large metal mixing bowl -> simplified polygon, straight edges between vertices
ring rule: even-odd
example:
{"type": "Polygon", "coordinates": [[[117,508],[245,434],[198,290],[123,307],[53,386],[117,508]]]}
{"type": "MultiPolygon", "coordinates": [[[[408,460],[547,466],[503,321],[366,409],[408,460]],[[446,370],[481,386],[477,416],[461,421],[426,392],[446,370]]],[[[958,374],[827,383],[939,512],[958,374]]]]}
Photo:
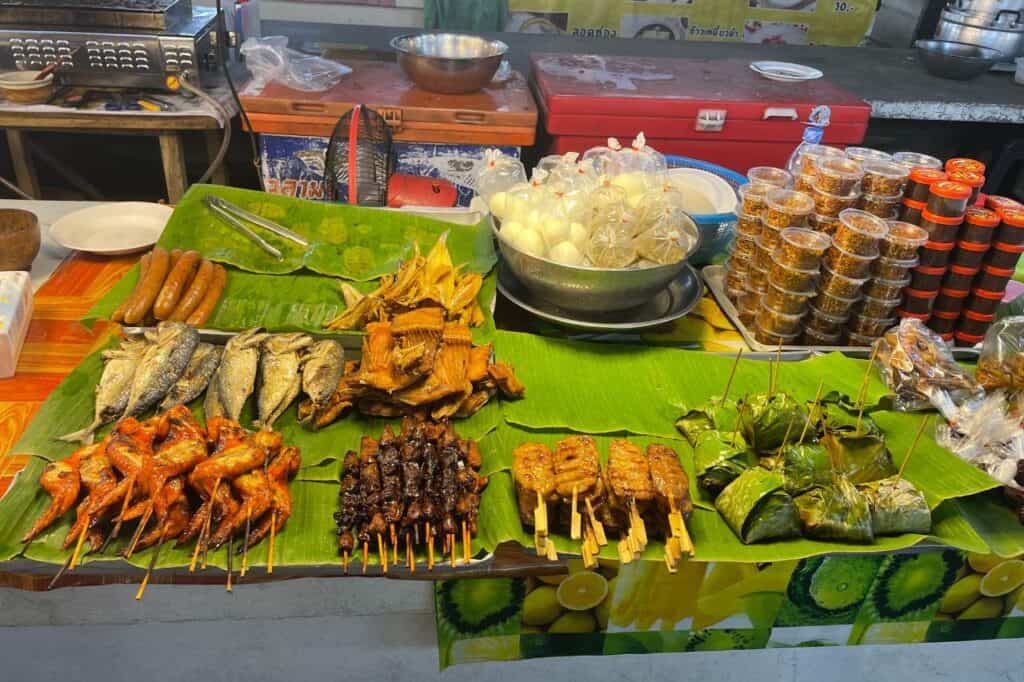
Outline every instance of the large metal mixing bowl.
{"type": "MultiPolygon", "coordinates": [[[[686,266],[687,258],[673,264],[642,268],[620,269],[565,265],[521,251],[511,244],[502,236],[498,225],[492,217],[492,230],[498,241],[502,258],[519,281],[534,294],[566,310],[592,312],[612,312],[640,306],[666,288],[686,266]]],[[[694,238],[688,257],[700,247],[700,231],[691,219],[687,229],[694,238]]]]}
{"type": "Polygon", "coordinates": [[[464,94],[480,90],[492,80],[509,47],[503,42],[466,34],[448,33],[423,33],[405,35],[394,38],[390,43],[398,55],[398,62],[406,75],[418,86],[429,91],[447,94],[464,94]]]}
{"type": "Polygon", "coordinates": [[[939,40],[918,40],[915,44],[920,58],[928,72],[939,77],[958,80],[968,80],[976,77],[989,70],[995,62],[1002,58],[1002,53],[996,50],[969,44],[939,40]]]}

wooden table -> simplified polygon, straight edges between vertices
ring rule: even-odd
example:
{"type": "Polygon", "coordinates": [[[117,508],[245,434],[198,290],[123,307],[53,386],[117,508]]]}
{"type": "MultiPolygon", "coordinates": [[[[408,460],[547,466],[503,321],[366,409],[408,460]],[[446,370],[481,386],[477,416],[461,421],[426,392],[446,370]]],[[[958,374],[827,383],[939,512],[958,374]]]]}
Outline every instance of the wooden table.
{"type": "MultiPolygon", "coordinates": [[[[195,111],[186,113],[110,112],[103,110],[86,110],[28,107],[23,110],[12,106],[0,107],[0,127],[5,129],[17,183],[20,189],[35,198],[41,198],[35,167],[27,137],[27,133],[48,131],[71,132],[89,134],[154,136],[158,138],[167,191],[167,200],[175,204],[183,195],[189,186],[184,153],[183,138],[185,133],[195,131],[203,133],[208,158],[211,163],[218,151],[222,133],[219,121],[211,115],[203,115],[195,111]]],[[[211,180],[218,184],[228,184],[223,164],[211,180]]]]}

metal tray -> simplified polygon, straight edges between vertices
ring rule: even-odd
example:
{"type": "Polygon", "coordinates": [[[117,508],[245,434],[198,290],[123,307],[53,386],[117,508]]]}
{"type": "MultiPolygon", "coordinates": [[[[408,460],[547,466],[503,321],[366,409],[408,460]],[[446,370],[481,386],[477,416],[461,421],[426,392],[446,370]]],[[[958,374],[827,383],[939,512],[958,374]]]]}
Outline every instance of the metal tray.
{"type": "MultiPolygon", "coordinates": [[[[771,346],[758,342],[749,328],[741,321],[738,311],[725,292],[725,268],[719,265],[711,265],[702,269],[701,274],[712,295],[725,314],[735,326],[751,350],[762,353],[778,352],[778,346],[771,346]]],[[[823,353],[837,352],[856,358],[869,358],[872,351],[871,347],[863,346],[826,346],[782,345],[783,353],[823,353]]],[[[976,347],[968,348],[953,347],[952,352],[954,359],[972,361],[978,359],[979,351],[976,347]]]]}

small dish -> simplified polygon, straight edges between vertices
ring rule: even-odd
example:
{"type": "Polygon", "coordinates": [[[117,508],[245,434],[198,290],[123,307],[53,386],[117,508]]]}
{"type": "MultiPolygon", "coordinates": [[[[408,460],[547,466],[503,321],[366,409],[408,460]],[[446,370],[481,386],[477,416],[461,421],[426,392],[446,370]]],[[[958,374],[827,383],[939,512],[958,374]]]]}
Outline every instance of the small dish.
{"type": "Polygon", "coordinates": [[[821,70],[795,63],[772,61],[757,61],[750,64],[751,69],[768,79],[786,82],[799,82],[818,79],[822,78],[824,74],[821,70]]]}
{"type": "Polygon", "coordinates": [[[151,247],[159,238],[173,211],[170,206],[144,202],[116,202],[91,207],[60,217],[50,228],[49,235],[56,243],[67,248],[100,255],[117,255],[131,253],[151,247]]]}

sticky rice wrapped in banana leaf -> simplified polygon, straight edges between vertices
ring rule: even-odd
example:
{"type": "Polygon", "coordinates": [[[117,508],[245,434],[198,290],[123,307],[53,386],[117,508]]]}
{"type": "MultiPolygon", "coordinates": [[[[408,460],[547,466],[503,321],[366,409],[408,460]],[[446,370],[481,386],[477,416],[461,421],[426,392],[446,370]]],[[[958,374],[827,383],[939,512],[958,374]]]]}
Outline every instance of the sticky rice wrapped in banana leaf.
{"type": "Polygon", "coordinates": [[[867,499],[844,476],[836,476],[829,485],[816,487],[794,499],[799,512],[804,536],[817,539],[865,543],[873,541],[872,518],[867,499]]]}
{"type": "Polygon", "coordinates": [[[872,527],[875,535],[894,535],[906,533],[928,534],[931,530],[931,516],[928,504],[923,494],[911,483],[901,476],[892,476],[887,478],[867,483],[858,487],[867,500],[871,511],[872,527]]]}
{"type": "Polygon", "coordinates": [[[698,436],[705,431],[714,430],[730,433],[735,430],[738,414],[736,401],[729,399],[723,400],[718,396],[712,396],[704,407],[689,409],[674,422],[676,427],[692,447],[696,447],[698,436]]]}
{"type": "Polygon", "coordinates": [[[799,515],[792,498],[784,491],[784,479],[781,474],[758,467],[751,467],[743,472],[720,493],[715,502],[716,508],[744,545],[767,540],[775,540],[798,536],[800,531],[799,515]]]}
{"type": "Polygon", "coordinates": [[[825,486],[831,483],[833,475],[833,465],[828,452],[822,444],[812,443],[786,445],[782,449],[780,455],[782,462],[782,472],[785,478],[786,491],[792,495],[798,495],[818,486],[825,486]]]}
{"type": "Polygon", "coordinates": [[[880,434],[862,434],[838,432],[826,434],[821,441],[840,470],[853,484],[860,484],[885,478],[896,473],[891,454],[885,444],[884,437],[880,434]]]}
{"type": "Polygon", "coordinates": [[[787,433],[792,437],[801,433],[807,420],[806,408],[785,393],[776,393],[770,396],[766,394],[755,394],[744,399],[739,405],[739,417],[742,430],[747,441],[754,450],[760,453],[766,453],[776,450],[782,445],[787,433]]]}
{"type": "MultiPolygon", "coordinates": [[[[808,408],[812,424],[818,425],[824,432],[856,433],[858,429],[857,421],[858,409],[845,395],[834,393],[828,396],[817,405],[812,404],[808,408]]],[[[860,434],[865,435],[881,435],[881,430],[867,413],[861,415],[860,426],[860,434]]]]}
{"type": "Polygon", "coordinates": [[[756,464],[754,455],[748,448],[744,438],[736,432],[724,432],[716,430],[707,430],[699,434],[694,449],[695,464],[699,486],[713,497],[719,494],[721,490],[748,468],[756,464]]]}

